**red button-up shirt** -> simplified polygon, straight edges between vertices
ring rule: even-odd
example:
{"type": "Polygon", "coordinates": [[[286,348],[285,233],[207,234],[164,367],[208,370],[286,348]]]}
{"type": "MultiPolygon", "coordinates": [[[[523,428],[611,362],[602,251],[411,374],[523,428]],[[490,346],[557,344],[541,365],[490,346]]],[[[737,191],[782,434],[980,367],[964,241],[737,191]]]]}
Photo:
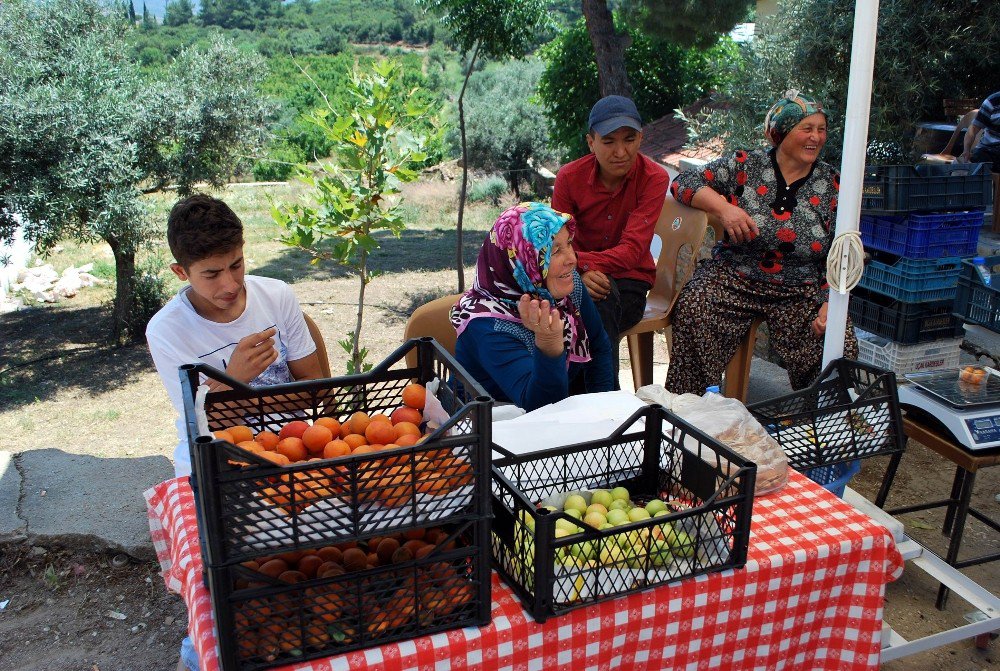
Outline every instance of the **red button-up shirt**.
{"type": "Polygon", "coordinates": [[[655,224],[661,212],[669,183],[669,176],[664,168],[641,153],[637,156],[634,166],[614,191],[608,190],[598,177],[596,157],[592,153],[563,166],[557,174],[551,205],[555,210],[572,214],[578,223],[573,245],[578,257],[578,266],[581,273],[591,270],[598,270],[616,279],[634,279],[653,284],[655,279],[655,261],[649,251],[655,224]]]}

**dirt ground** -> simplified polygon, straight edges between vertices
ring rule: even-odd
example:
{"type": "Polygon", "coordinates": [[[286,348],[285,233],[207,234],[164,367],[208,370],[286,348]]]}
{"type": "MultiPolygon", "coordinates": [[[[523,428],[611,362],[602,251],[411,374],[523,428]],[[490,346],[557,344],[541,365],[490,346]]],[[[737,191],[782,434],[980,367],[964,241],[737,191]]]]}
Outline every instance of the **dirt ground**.
{"type": "MultiPolygon", "coordinates": [[[[95,456],[171,455],[174,442],[172,410],[143,345],[107,351],[100,344],[108,329],[107,292],[96,291],[55,306],[38,307],[0,316],[0,363],[0,405],[0,449],[13,452],[50,447],[95,456]]],[[[0,611],[0,668],[13,670],[100,671],[169,671],[176,667],[178,645],[186,626],[186,612],[179,597],[167,594],[155,564],[114,561],[108,556],[71,556],[39,549],[0,546],[0,603],[10,600],[0,611]]],[[[401,239],[387,238],[372,261],[387,273],[368,285],[364,340],[371,362],[378,362],[400,345],[406,318],[417,304],[455,291],[453,214],[445,209],[438,219],[425,221],[401,239]]],[[[335,342],[354,325],[357,281],[335,267],[310,267],[303,255],[268,248],[249,260],[250,271],[291,281],[303,306],[324,332],[335,375],[345,370],[346,356],[335,342]]],[[[909,639],[961,623],[969,607],[953,595],[945,612],[934,610],[936,583],[909,568],[901,579],[889,586],[885,618],[909,639]]],[[[954,471],[940,458],[911,441],[889,500],[890,506],[947,497],[954,471]]],[[[998,668],[997,641],[981,652],[967,640],[883,666],[889,671],[960,671],[998,668]]],[[[908,529],[916,539],[943,554],[947,542],[940,532],[942,512],[924,512],[904,517],[908,529]]],[[[1000,469],[987,469],[978,476],[974,503],[993,518],[1000,518],[1000,469]]],[[[484,207],[473,212],[471,229],[463,246],[468,279],[487,222],[500,210],[484,207]]],[[[974,519],[967,526],[962,554],[997,552],[999,537],[974,519]]],[[[869,462],[851,486],[873,499],[885,462],[869,462]]],[[[966,574],[1000,595],[1000,572],[994,564],[966,569],[966,574]]],[[[438,194],[432,189],[414,198],[433,200],[438,194]]]]}

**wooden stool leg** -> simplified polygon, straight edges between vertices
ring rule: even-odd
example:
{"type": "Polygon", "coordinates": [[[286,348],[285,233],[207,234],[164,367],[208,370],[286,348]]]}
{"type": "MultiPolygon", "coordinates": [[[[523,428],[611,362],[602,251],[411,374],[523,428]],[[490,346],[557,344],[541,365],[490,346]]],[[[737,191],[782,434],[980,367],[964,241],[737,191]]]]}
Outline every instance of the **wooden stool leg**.
{"type": "Polygon", "coordinates": [[[627,342],[634,386],[637,391],[641,387],[653,383],[653,366],[654,330],[627,336],[627,342]]]}
{"type": "Polygon", "coordinates": [[[750,376],[750,370],[756,339],[757,329],[762,321],[756,320],[752,324],[744,340],[727,366],[722,391],[724,396],[745,402],[747,395],[750,376]]]}

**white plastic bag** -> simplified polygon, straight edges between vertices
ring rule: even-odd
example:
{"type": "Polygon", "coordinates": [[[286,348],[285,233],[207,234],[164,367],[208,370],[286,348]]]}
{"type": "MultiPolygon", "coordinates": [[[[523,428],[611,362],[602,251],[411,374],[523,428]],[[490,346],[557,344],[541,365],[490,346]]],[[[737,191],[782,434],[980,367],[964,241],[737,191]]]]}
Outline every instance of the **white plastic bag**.
{"type": "Polygon", "coordinates": [[[712,393],[708,393],[701,397],[687,394],[676,397],[672,406],[672,412],[694,426],[715,438],[740,455],[758,465],[755,494],[765,494],[781,488],[786,484],[788,476],[788,464],[787,457],[778,443],[750,413],[741,402],[712,393]]]}

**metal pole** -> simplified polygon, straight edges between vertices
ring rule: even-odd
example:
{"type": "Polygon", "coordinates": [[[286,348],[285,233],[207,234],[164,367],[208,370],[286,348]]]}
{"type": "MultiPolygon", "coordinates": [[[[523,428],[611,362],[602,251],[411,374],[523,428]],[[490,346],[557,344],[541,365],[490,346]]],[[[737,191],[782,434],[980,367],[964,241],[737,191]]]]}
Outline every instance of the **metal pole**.
{"type": "MultiPolygon", "coordinates": [[[[879,4],[878,0],[857,0],[856,4],[844,132],[838,212],[835,231],[837,235],[845,232],[858,230],[866,153],[879,4]]],[[[831,286],[829,301],[822,368],[835,359],[842,357],[846,327],[849,293],[841,293],[831,286]]],[[[841,259],[842,272],[846,263],[846,257],[841,259]]]]}

